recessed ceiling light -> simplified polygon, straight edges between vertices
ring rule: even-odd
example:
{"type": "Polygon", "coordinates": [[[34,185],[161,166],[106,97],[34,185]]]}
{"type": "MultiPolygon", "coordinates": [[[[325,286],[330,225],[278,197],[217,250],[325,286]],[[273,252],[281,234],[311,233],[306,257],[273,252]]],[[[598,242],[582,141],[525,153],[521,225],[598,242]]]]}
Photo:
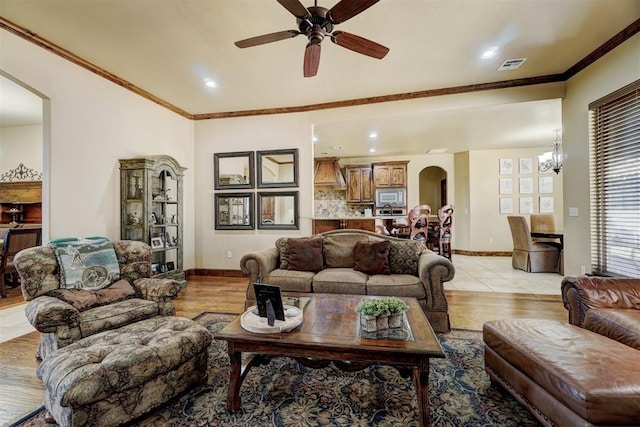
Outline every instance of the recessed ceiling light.
{"type": "Polygon", "coordinates": [[[214,88],[218,86],[216,82],[213,80],[209,78],[205,78],[204,81],[205,86],[212,88],[214,88]]]}
{"type": "Polygon", "coordinates": [[[332,146],[330,147],[334,150],[343,150],[343,146],[339,146],[337,145],[336,146],[332,146]]]}
{"type": "Polygon", "coordinates": [[[374,139],[378,137],[378,136],[377,132],[372,132],[369,135],[369,137],[370,139],[374,139]]]}
{"type": "Polygon", "coordinates": [[[443,153],[447,151],[447,148],[432,148],[427,151],[427,154],[439,154],[443,153]]]}
{"type": "Polygon", "coordinates": [[[491,47],[482,53],[481,56],[482,59],[489,59],[494,57],[495,56],[496,56],[498,49],[497,47],[491,47]]]}
{"type": "Polygon", "coordinates": [[[312,140],[315,144],[316,143],[318,142],[318,138],[315,134],[312,138],[312,140]]]}
{"type": "Polygon", "coordinates": [[[377,151],[375,147],[374,149],[373,147],[368,150],[370,151],[368,152],[373,153],[377,151]]]}

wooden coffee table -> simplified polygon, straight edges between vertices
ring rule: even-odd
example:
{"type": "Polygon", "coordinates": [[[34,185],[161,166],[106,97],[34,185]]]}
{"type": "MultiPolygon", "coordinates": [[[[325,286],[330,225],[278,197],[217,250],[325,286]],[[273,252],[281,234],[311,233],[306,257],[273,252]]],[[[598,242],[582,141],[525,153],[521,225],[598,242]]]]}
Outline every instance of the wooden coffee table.
{"type": "Polygon", "coordinates": [[[445,358],[444,353],[427,319],[415,298],[402,298],[410,307],[406,314],[413,340],[371,339],[361,337],[358,314],[354,308],[366,295],[313,294],[304,309],[304,322],[291,332],[269,334],[251,333],[241,327],[240,316],[215,335],[216,339],[227,341],[230,360],[230,380],[227,399],[227,409],[232,412],[238,411],[241,403],[240,396],[241,383],[251,367],[268,362],[272,357],[281,356],[290,357],[307,366],[314,368],[324,367],[331,363],[343,370],[357,370],[376,364],[395,367],[405,377],[412,376],[416,388],[420,426],[428,426],[430,422],[428,387],[429,358],[445,358]],[[242,366],[242,352],[252,353],[252,357],[242,366]]]}

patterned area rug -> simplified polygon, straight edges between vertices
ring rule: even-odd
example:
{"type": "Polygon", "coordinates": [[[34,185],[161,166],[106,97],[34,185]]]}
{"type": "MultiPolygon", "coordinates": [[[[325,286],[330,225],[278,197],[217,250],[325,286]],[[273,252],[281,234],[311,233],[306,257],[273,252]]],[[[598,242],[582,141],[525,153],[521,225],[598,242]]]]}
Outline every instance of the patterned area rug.
{"type": "MultiPolygon", "coordinates": [[[[356,372],[343,372],[331,366],[321,369],[306,368],[289,358],[275,358],[267,365],[252,368],[243,382],[241,389],[242,409],[234,415],[225,411],[229,362],[225,342],[214,340],[209,351],[209,384],[171,401],[131,426],[139,426],[326,426],[417,426],[417,401],[411,379],[402,378],[395,369],[384,366],[375,366],[356,372]]],[[[447,358],[431,360],[429,383],[431,410],[431,424],[438,427],[455,426],[508,426],[519,427],[540,425],[512,397],[491,387],[489,379],[483,368],[483,345],[480,332],[455,330],[448,334],[438,334],[447,358]]],[[[205,313],[194,319],[215,334],[236,315],[205,313]]],[[[15,426],[44,427],[43,410],[15,426]]]]}

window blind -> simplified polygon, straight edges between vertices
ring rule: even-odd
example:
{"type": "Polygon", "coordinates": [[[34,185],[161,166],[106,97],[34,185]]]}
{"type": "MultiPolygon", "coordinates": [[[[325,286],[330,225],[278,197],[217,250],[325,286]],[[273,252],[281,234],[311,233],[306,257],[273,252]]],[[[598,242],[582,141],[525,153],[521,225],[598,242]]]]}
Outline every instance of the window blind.
{"type": "Polygon", "coordinates": [[[640,79],[589,105],[591,134],[590,158],[591,166],[590,178],[591,194],[591,270],[597,274],[633,277],[640,277],[640,79]]]}

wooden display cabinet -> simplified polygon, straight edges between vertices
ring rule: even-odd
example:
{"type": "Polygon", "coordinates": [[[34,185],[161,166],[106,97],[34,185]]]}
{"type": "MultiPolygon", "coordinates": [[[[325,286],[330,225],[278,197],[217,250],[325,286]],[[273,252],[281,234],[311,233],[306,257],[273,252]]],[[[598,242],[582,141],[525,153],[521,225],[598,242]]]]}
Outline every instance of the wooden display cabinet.
{"type": "Polygon", "coordinates": [[[152,247],[152,257],[151,274],[155,277],[175,279],[186,285],[183,269],[183,209],[182,205],[184,168],[171,156],[159,155],[120,160],[121,182],[121,239],[144,241],[152,247]]]}
{"type": "Polygon", "coordinates": [[[13,182],[0,182],[0,224],[42,224],[42,181],[15,181],[13,182]]]}

